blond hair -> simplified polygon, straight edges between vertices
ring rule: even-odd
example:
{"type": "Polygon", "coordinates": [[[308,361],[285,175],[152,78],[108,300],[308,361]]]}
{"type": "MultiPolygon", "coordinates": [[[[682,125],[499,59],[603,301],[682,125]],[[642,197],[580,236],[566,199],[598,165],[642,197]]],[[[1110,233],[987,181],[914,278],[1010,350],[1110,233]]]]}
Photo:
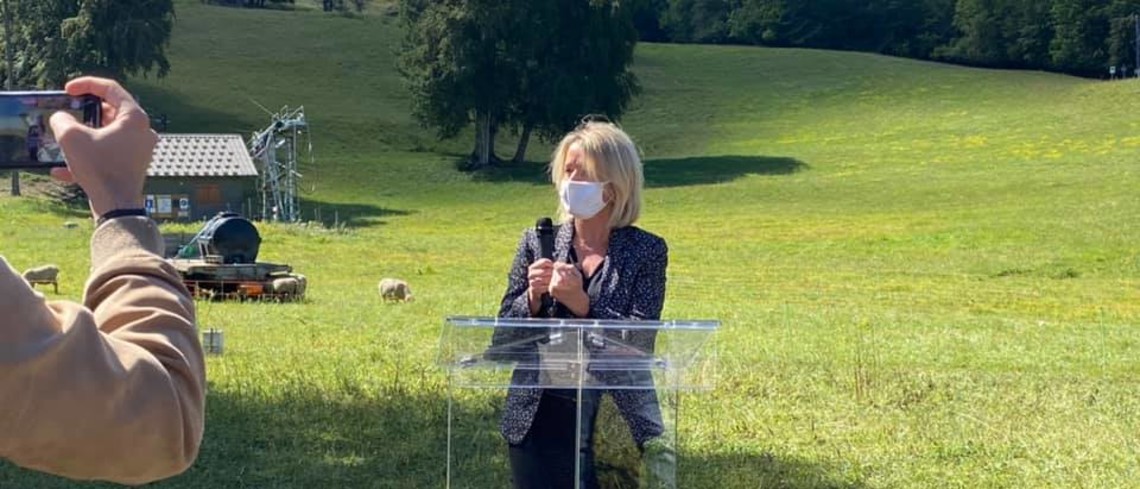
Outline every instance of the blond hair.
{"type": "MultiPolygon", "coordinates": [[[[609,222],[611,228],[619,228],[631,225],[639,219],[641,207],[641,193],[644,182],[642,163],[637,148],[628,135],[616,125],[606,122],[587,122],[565,136],[554,151],[550,167],[552,184],[558,189],[567,177],[565,173],[567,153],[571,145],[578,142],[585,156],[585,162],[579,161],[580,167],[592,181],[607,182],[607,194],[610,198],[607,204],[612,206],[609,222]]],[[[567,209],[560,205],[559,216],[562,222],[568,222],[571,218],[567,209]]]]}

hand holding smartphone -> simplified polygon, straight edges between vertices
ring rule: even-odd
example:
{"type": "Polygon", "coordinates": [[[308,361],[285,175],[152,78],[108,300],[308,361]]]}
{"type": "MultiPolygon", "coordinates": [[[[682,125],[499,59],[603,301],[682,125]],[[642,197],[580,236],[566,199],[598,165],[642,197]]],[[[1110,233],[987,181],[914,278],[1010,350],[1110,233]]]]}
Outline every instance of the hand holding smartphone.
{"type": "Polygon", "coordinates": [[[149,118],[130,93],[114,80],[92,77],[80,77],[67,82],[65,91],[43,92],[0,92],[0,170],[19,169],[49,169],[52,176],[61,181],[79,184],[87,194],[93,216],[97,218],[112,210],[137,210],[142,208],[142,190],[159,136],[150,128],[149,118]]]}
{"type": "Polygon", "coordinates": [[[68,112],[85,125],[95,128],[102,126],[101,100],[93,95],[69,95],[63,91],[29,91],[25,92],[0,92],[0,170],[21,169],[40,169],[65,166],[64,153],[49,122],[52,115],[59,111],[68,112]]]}
{"type": "Polygon", "coordinates": [[[142,191],[159,137],[150,127],[149,118],[130,93],[114,80],[92,77],[81,77],[69,81],[65,87],[66,93],[74,97],[93,96],[100,102],[101,113],[97,128],[91,127],[72,112],[66,110],[55,112],[49,121],[58,142],[66,153],[66,168],[51,168],[51,175],[58,180],[79,184],[87,194],[93,215],[96,219],[112,210],[140,210],[143,206],[142,191]]]}

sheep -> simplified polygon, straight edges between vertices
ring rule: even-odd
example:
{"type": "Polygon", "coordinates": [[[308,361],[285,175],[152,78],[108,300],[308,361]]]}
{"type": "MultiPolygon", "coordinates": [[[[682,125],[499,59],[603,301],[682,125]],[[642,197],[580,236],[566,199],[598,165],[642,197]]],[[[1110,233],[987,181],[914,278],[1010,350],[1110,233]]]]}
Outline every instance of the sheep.
{"type": "Polygon", "coordinates": [[[58,294],[58,281],[59,267],[52,264],[27,269],[23,274],[23,278],[33,287],[37,284],[49,284],[53,285],[54,292],[58,294]]]}
{"type": "Polygon", "coordinates": [[[274,294],[280,298],[287,299],[300,298],[304,296],[307,286],[307,279],[304,275],[296,274],[287,276],[276,278],[271,282],[271,289],[274,294]]]}
{"type": "Polygon", "coordinates": [[[300,274],[294,274],[293,277],[296,278],[298,284],[296,294],[297,297],[304,297],[307,289],[307,276],[300,274]]]}
{"type": "Polygon", "coordinates": [[[391,278],[385,278],[380,281],[378,286],[380,295],[385,302],[390,301],[401,301],[408,302],[415,301],[409,286],[405,281],[391,278]]]}
{"type": "Polygon", "coordinates": [[[272,290],[275,294],[284,295],[292,295],[296,294],[299,287],[299,282],[296,277],[289,276],[287,277],[275,278],[272,282],[272,290]]]}
{"type": "Polygon", "coordinates": [[[59,269],[56,265],[50,264],[52,265],[45,265],[28,269],[24,271],[23,276],[27,281],[46,282],[56,281],[58,277],[59,269]]]}

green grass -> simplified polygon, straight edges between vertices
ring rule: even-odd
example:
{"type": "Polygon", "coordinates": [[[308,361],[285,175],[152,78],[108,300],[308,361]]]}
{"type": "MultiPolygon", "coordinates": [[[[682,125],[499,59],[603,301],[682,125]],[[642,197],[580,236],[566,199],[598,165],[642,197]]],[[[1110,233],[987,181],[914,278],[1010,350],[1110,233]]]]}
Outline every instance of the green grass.
{"type": "MultiPolygon", "coordinates": [[[[1133,108],[1140,84],[1099,82],[1042,73],[979,70],[855,53],[778,49],[640,44],[635,68],[646,90],[622,124],[645,150],[648,187],[642,226],[667,238],[671,248],[666,318],[721,318],[719,383],[713,391],[684,398],[682,487],[1137,487],[1140,474],[1140,365],[1138,228],[1140,124],[1133,108]]],[[[433,357],[446,314],[493,315],[520,231],[556,205],[541,168],[550,146],[532,145],[528,163],[476,176],[455,171],[454,160],[470,150],[470,135],[442,143],[415,124],[391,60],[401,38],[393,18],[219,8],[181,1],[167,79],[131,81],[151,113],[169,112],[172,132],[252,132],[268,122],[258,106],[304,105],[312,125],[316,164],[304,167],[306,212],[349,222],[346,232],[263,224],[262,260],[286,262],[310,277],[309,301],[300,305],[200,303],[200,325],[225,329],[227,354],[209,360],[208,432],[197,465],[163,487],[442,487],[446,382],[433,357]],[[386,275],[408,279],[418,301],[399,305],[381,305],[374,284],[386,275]]],[[[75,215],[40,201],[2,198],[0,248],[17,269],[52,260],[64,269],[60,296],[75,299],[81,292],[90,224],[63,228],[75,215]]],[[[0,487],[64,487],[71,483],[7,466],[0,469],[0,487]]],[[[473,398],[458,408],[493,421],[497,403],[473,398]]],[[[513,151],[512,140],[502,138],[499,152],[513,151]]],[[[487,477],[502,477],[502,467],[490,467],[487,477]]],[[[497,443],[493,428],[480,443],[497,443]]]]}

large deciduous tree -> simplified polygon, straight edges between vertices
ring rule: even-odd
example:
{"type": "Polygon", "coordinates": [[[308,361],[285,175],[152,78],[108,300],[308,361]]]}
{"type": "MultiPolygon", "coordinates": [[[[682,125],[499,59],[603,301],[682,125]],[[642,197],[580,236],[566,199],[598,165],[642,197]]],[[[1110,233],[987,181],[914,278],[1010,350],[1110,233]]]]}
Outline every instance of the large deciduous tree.
{"type": "Polygon", "coordinates": [[[171,69],[165,51],[173,29],[174,9],[172,0],[8,0],[14,20],[12,42],[15,52],[14,85],[24,88],[39,87],[60,87],[68,79],[80,74],[91,74],[116,78],[153,72],[162,77],[171,69]]]}
{"type": "Polygon", "coordinates": [[[663,35],[668,42],[735,43],[869,51],[918,58],[930,58],[988,67],[1051,70],[1089,76],[1103,76],[1108,66],[1127,67],[1131,76],[1139,65],[1136,27],[1140,6],[1139,0],[701,0],[625,0],[636,4],[644,38],[663,35]],[[656,12],[658,23],[651,22],[656,12]]]}
{"type": "MultiPolygon", "coordinates": [[[[171,68],[164,52],[173,29],[174,11],[172,0],[3,0],[6,34],[0,41],[10,56],[5,56],[0,74],[6,87],[17,89],[42,88],[60,88],[68,79],[81,74],[97,75],[120,79],[125,76],[154,72],[163,77],[171,68]]],[[[19,173],[12,172],[12,195],[19,195],[19,173]]]]}
{"type": "Polygon", "coordinates": [[[501,128],[510,128],[521,135],[515,158],[522,159],[531,133],[548,140],[573,127],[582,114],[601,113],[615,119],[623,113],[639,86],[629,68],[637,38],[629,5],[615,0],[596,0],[569,2],[554,0],[403,0],[400,8],[407,32],[398,66],[412,94],[413,115],[426,127],[434,128],[442,139],[454,137],[473,123],[475,127],[475,143],[469,167],[477,168],[496,162],[494,148],[495,136],[501,128]]]}
{"type": "Polygon", "coordinates": [[[573,128],[585,114],[600,114],[614,120],[619,119],[640,89],[637,79],[629,69],[639,35],[632,19],[633,11],[626,3],[605,1],[583,2],[547,1],[530,3],[531,13],[530,20],[519,26],[517,32],[525,33],[514,54],[517,86],[503,121],[521,135],[513,160],[518,162],[524,159],[530,135],[535,133],[544,141],[553,141],[573,128]]]}

